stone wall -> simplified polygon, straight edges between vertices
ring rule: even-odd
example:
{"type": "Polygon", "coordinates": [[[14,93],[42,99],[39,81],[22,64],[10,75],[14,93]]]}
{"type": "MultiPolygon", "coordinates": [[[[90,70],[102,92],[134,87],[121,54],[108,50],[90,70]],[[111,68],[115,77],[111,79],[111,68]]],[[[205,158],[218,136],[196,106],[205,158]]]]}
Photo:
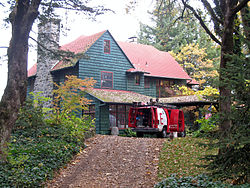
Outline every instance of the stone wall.
{"type": "MultiPolygon", "coordinates": [[[[37,61],[37,70],[36,77],[34,85],[34,92],[42,92],[41,96],[53,98],[52,97],[53,83],[53,79],[50,71],[53,66],[58,62],[58,58],[56,58],[56,53],[54,53],[58,50],[59,46],[60,26],[60,20],[56,19],[52,19],[45,23],[40,23],[38,26],[38,40],[37,61]]],[[[44,105],[49,108],[51,104],[51,101],[44,105]]]]}

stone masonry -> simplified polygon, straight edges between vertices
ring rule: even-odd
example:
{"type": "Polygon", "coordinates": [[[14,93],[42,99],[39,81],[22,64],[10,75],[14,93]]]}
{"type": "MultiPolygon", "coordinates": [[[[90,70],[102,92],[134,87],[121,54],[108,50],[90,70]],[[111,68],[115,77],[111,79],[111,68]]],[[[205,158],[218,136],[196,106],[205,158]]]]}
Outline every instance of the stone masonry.
{"type": "MultiPolygon", "coordinates": [[[[34,93],[41,92],[43,93],[39,94],[45,97],[49,97],[52,99],[53,82],[53,78],[51,73],[51,69],[58,61],[55,54],[59,47],[60,27],[60,20],[56,19],[52,19],[45,23],[40,23],[38,26],[38,40],[37,61],[37,71],[34,86],[34,93]]],[[[51,101],[48,101],[45,105],[46,107],[50,107],[51,105],[51,101]]]]}

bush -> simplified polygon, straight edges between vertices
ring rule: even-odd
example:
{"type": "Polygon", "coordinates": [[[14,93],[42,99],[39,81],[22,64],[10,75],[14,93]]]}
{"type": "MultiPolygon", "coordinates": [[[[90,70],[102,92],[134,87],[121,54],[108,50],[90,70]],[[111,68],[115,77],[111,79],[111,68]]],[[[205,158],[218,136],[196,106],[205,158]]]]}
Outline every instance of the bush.
{"type": "Polygon", "coordinates": [[[77,138],[77,139],[83,143],[86,132],[90,130],[90,128],[94,128],[94,119],[90,119],[92,118],[88,116],[79,117],[73,113],[69,114],[71,115],[57,115],[56,120],[54,115],[49,119],[45,121],[50,124],[55,126],[59,126],[66,130],[70,136],[77,138]],[[57,119],[57,118],[61,120],[59,122],[57,119]]]}
{"type": "Polygon", "coordinates": [[[190,176],[178,178],[175,174],[172,174],[171,177],[168,178],[158,183],[153,187],[156,188],[185,188],[196,187],[215,188],[224,188],[235,187],[246,188],[250,186],[250,184],[247,184],[234,186],[230,184],[224,184],[220,181],[213,181],[213,179],[204,174],[203,174],[193,177],[190,176]]]}
{"type": "Polygon", "coordinates": [[[56,127],[52,127],[46,124],[38,127],[20,128],[16,128],[11,137],[11,141],[9,147],[8,162],[0,166],[0,187],[37,187],[41,186],[43,182],[53,177],[53,171],[61,167],[66,163],[72,158],[74,154],[78,153],[82,147],[82,143],[73,137],[69,136],[64,130],[56,127]]]}
{"type": "Polygon", "coordinates": [[[43,186],[43,183],[52,178],[54,171],[63,166],[77,153],[84,147],[83,141],[84,133],[92,121],[85,119],[76,117],[72,117],[63,121],[66,124],[60,125],[50,124],[51,119],[45,119],[43,104],[43,100],[37,100],[37,96],[33,95],[32,99],[27,99],[25,106],[21,108],[18,119],[12,132],[11,139],[9,145],[9,150],[7,162],[0,165],[0,187],[39,187],[43,186]]]}
{"type": "Polygon", "coordinates": [[[136,137],[136,132],[133,131],[129,128],[125,130],[125,133],[127,137],[136,137]]]}
{"type": "Polygon", "coordinates": [[[207,137],[211,137],[211,133],[212,135],[217,129],[218,131],[218,126],[216,122],[217,122],[217,116],[215,115],[210,118],[206,119],[204,118],[196,120],[196,124],[197,122],[200,126],[200,128],[196,131],[193,132],[193,137],[199,137],[203,136],[207,137]]]}

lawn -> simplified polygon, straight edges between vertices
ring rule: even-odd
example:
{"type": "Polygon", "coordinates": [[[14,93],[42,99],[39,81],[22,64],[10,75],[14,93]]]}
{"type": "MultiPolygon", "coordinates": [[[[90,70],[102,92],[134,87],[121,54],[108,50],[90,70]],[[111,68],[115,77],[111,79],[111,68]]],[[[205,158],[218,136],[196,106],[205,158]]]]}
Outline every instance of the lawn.
{"type": "Polygon", "coordinates": [[[201,174],[207,171],[201,166],[207,164],[207,161],[201,159],[207,154],[214,154],[218,151],[214,150],[209,150],[204,146],[203,146],[198,143],[208,143],[208,140],[201,138],[184,137],[186,138],[176,138],[170,141],[167,139],[160,154],[159,167],[158,172],[158,176],[159,180],[166,178],[171,176],[171,174],[175,174],[179,177],[189,176],[193,176],[201,174]]]}

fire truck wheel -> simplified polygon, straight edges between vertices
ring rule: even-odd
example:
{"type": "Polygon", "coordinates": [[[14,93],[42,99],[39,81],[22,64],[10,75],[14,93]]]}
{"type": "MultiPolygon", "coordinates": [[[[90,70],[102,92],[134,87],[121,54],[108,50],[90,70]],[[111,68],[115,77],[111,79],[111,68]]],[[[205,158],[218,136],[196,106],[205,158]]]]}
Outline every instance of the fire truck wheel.
{"type": "Polygon", "coordinates": [[[168,135],[166,127],[164,127],[162,131],[162,136],[163,138],[167,138],[168,135]]]}
{"type": "Polygon", "coordinates": [[[136,132],[136,136],[139,137],[143,137],[143,133],[141,132],[136,132]]]}

